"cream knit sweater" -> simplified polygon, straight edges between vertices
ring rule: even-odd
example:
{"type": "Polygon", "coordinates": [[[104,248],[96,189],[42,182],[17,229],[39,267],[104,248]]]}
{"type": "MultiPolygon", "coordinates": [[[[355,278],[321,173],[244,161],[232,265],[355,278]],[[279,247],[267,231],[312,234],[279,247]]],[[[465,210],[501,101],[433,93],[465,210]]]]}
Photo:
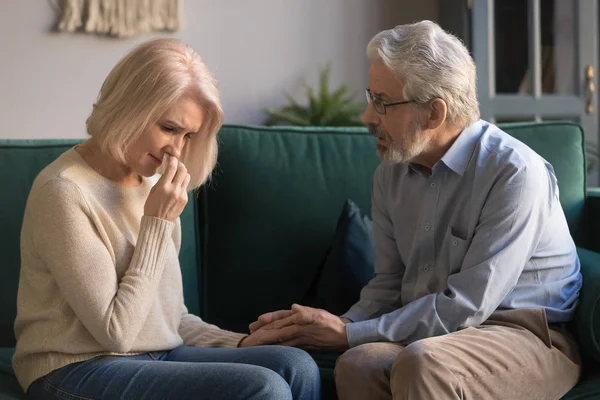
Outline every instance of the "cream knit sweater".
{"type": "Polygon", "coordinates": [[[144,204],[155,179],[145,179],[139,187],[127,187],[104,178],[89,166],[74,149],[70,149],[42,171],[34,182],[27,202],[21,236],[21,267],[15,328],[17,343],[12,367],[25,392],[33,381],[63,366],[104,354],[131,354],[172,349],[182,344],[205,347],[236,347],[245,335],[222,330],[189,313],[184,304],[181,273],[178,258],[181,240],[180,222],[175,223],[143,215],[144,204]]]}

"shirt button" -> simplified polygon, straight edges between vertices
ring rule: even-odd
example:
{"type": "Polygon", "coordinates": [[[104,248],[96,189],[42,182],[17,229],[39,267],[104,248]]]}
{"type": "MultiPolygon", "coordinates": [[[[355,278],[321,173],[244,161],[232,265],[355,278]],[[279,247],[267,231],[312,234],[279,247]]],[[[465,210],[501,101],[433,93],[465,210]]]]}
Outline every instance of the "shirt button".
{"type": "Polygon", "coordinates": [[[457,240],[453,240],[453,242],[452,242],[454,246],[457,246],[458,245],[458,241],[457,240]]]}
{"type": "Polygon", "coordinates": [[[424,267],[424,271],[427,272],[429,271],[429,267],[427,263],[424,267]]]}
{"type": "Polygon", "coordinates": [[[429,231],[431,228],[429,224],[426,224],[424,228],[426,231],[429,231]]]}
{"type": "Polygon", "coordinates": [[[433,182],[429,185],[433,188],[437,187],[436,186],[436,183],[434,182],[433,182]]]}

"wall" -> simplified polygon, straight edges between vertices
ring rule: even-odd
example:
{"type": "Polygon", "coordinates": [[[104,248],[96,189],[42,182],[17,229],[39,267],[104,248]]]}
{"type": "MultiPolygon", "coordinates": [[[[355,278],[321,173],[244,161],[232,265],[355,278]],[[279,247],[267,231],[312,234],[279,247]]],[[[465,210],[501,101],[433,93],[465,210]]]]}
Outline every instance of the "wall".
{"type": "MultiPolygon", "coordinates": [[[[361,97],[365,86],[368,64],[364,54],[365,45],[376,32],[401,23],[437,18],[437,0],[422,0],[416,4],[411,0],[188,0],[184,2],[186,29],[171,36],[183,39],[199,52],[208,66],[218,77],[227,123],[261,124],[265,118],[259,108],[278,106],[285,102],[283,90],[301,96],[299,82],[303,78],[314,85],[320,67],[332,61],[332,85],[347,84],[361,97]]],[[[2,119],[0,138],[85,138],[85,122],[102,82],[114,64],[134,45],[153,36],[125,40],[102,38],[80,34],[60,34],[51,32],[57,18],[49,0],[5,0],[0,3],[0,115],[2,119]]]]}

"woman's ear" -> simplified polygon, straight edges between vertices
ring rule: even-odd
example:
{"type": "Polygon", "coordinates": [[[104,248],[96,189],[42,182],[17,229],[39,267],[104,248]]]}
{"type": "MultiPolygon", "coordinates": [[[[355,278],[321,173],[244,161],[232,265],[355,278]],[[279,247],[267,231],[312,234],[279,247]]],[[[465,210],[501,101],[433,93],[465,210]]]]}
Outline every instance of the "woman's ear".
{"type": "Polygon", "coordinates": [[[438,98],[431,100],[429,117],[427,123],[427,129],[434,130],[438,128],[446,121],[447,113],[447,105],[444,100],[438,98]]]}

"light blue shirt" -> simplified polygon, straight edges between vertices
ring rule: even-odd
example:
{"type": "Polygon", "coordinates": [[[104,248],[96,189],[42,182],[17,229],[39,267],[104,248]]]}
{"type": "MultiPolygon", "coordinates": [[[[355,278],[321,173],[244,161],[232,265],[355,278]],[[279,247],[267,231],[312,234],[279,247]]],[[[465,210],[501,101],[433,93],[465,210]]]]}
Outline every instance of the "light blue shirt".
{"type": "Polygon", "coordinates": [[[435,164],[431,171],[414,164],[381,163],[374,175],[372,193],[372,212],[376,259],[374,277],[363,289],[359,300],[344,316],[354,321],[346,326],[350,346],[379,341],[388,341],[406,344],[425,338],[453,332],[460,328],[482,324],[496,309],[545,308],[549,323],[566,322],[573,316],[582,282],[579,261],[559,199],[558,187],[553,167],[527,146],[485,121],[478,121],[463,131],[440,161],[435,164]]]}

